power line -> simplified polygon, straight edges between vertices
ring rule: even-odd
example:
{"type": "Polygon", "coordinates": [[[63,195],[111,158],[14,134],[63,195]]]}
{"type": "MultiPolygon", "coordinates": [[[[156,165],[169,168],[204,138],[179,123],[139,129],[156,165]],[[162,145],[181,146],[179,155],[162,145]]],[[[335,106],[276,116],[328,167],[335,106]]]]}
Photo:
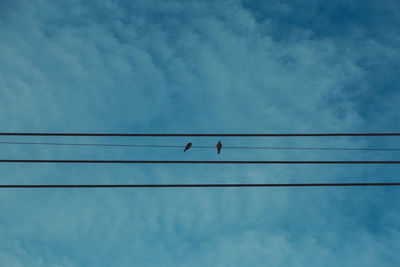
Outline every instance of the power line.
{"type": "Polygon", "coordinates": [[[1,132],[0,136],[92,136],[115,137],[130,137],[195,137],[316,137],[339,136],[400,136],[400,133],[308,133],[290,134],[286,133],[266,134],[249,134],[215,133],[204,134],[196,133],[163,134],[138,133],[132,134],[134,133],[49,133],[17,132],[8,132],[10,133],[1,132]]]}
{"type": "MultiPolygon", "coordinates": [[[[225,146],[224,149],[245,149],[274,150],[326,150],[333,151],[331,150],[338,151],[400,151],[400,148],[346,148],[340,147],[336,148],[322,147],[270,147],[256,146],[248,147],[244,146],[234,147],[229,147],[225,146]]],[[[214,148],[215,150],[215,147],[206,147],[209,148],[214,148]]]]}
{"type": "Polygon", "coordinates": [[[354,187],[377,186],[400,186],[400,182],[395,182],[391,183],[313,183],[281,184],[283,183],[277,184],[94,184],[56,185],[41,184],[41,185],[35,184],[37,185],[14,185],[16,184],[10,185],[0,185],[0,188],[180,188],[184,187],[188,188],[192,187],[354,187]]]}
{"type": "MultiPolygon", "coordinates": [[[[184,146],[180,145],[150,145],[144,144],[146,145],[136,144],[109,144],[87,143],[65,143],[43,142],[19,142],[1,141],[0,144],[6,144],[27,145],[44,145],[65,146],[90,146],[111,147],[135,147],[156,148],[184,148],[184,146]]],[[[197,147],[200,148],[206,148],[204,147],[197,147]]],[[[214,148],[216,147],[211,147],[214,148]]]]}
{"type": "MultiPolygon", "coordinates": [[[[325,150],[356,151],[400,151],[400,148],[357,148],[337,147],[278,147],[258,146],[225,146],[224,149],[228,148],[229,149],[255,149],[276,150],[325,150]]],[[[215,150],[215,147],[206,147],[209,148],[214,148],[215,150]]]]}
{"type": "MultiPolygon", "coordinates": [[[[132,147],[155,148],[184,148],[184,145],[164,145],[132,144],[111,144],[89,143],[66,143],[44,142],[20,142],[4,141],[0,141],[0,144],[28,145],[40,145],[63,146],[84,146],[107,147],[132,147]]],[[[348,148],[340,147],[336,148],[322,147],[277,147],[255,146],[224,146],[223,149],[238,149],[261,150],[318,150],[349,151],[400,151],[400,148],[348,148]]],[[[215,146],[195,146],[195,145],[190,148],[215,149],[215,146]]]]}
{"type": "Polygon", "coordinates": [[[107,164],[400,164],[400,161],[221,161],[189,161],[175,160],[177,161],[169,160],[20,160],[0,159],[0,163],[84,163],[107,164]]]}

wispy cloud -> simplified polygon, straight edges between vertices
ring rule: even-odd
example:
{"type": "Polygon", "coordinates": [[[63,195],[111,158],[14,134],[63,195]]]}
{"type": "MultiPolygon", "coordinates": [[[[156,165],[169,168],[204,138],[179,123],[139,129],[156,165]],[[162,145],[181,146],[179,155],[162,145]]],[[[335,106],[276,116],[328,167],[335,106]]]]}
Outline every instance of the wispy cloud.
{"type": "MultiPolygon", "coordinates": [[[[398,69],[398,32],[396,27],[398,4],[391,0],[377,8],[375,4],[356,1],[327,4],[320,1],[285,3],[280,2],[234,1],[203,2],[187,1],[105,1],[98,3],[87,1],[65,1],[61,3],[50,1],[1,1],[0,6],[0,117],[2,131],[206,132],[279,132],[392,131],[397,129],[398,69]]],[[[306,266],[313,265],[336,266],[398,266],[399,241],[397,189],[276,189],[198,189],[27,191],[12,190],[0,192],[0,261],[3,266],[245,266],[306,266]]],[[[150,183],[235,182],[319,181],[393,177],[398,173],[396,167],[264,166],[96,166],[2,165],[1,183],[150,183]]],[[[97,148],[44,148],[17,146],[1,146],[1,158],[76,158],[217,159],[216,151],[195,149],[184,155],[180,150],[144,150],[97,148]]],[[[376,139],[262,139],[258,140],[225,138],[223,144],[319,144],[340,146],[396,145],[399,141],[376,139]]],[[[385,158],[389,154],[338,154],[259,151],[254,154],[223,150],[219,158],[295,159],[304,158],[385,158]]],[[[120,139],[113,142],[138,142],[185,145],[189,140],[196,144],[216,145],[217,139],[120,139]]]]}

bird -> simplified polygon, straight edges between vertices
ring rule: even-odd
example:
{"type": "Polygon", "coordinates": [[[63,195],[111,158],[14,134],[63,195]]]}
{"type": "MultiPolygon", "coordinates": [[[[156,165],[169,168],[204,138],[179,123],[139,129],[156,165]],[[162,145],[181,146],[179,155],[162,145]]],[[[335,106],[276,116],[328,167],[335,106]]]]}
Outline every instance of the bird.
{"type": "Polygon", "coordinates": [[[219,155],[222,147],[222,145],[221,141],[218,141],[217,146],[216,144],[217,150],[217,152],[219,155]]]}
{"type": "Polygon", "coordinates": [[[185,152],[191,148],[192,144],[190,141],[186,146],[184,150],[184,152],[185,152]]]}

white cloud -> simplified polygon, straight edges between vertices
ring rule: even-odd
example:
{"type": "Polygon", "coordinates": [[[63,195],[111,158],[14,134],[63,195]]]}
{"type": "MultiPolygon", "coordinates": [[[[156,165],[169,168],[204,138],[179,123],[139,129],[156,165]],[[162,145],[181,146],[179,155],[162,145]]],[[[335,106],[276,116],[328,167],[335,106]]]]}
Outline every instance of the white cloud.
{"type": "MultiPolygon", "coordinates": [[[[363,45],[358,54],[356,46],[344,49],[341,42],[355,44],[350,40],[331,37],[315,38],[299,26],[286,38],[278,38],[248,10],[233,1],[217,3],[178,2],[159,3],[147,1],[91,3],[75,1],[64,3],[43,2],[35,3],[21,2],[5,5],[1,22],[0,63],[0,116],[3,131],[212,132],[312,132],[356,131],[370,123],[357,108],[358,100],[350,97],[349,87],[365,80],[368,73],[361,62],[365,54],[381,55],[386,59],[397,54],[395,50],[372,41],[360,40],[363,45]]],[[[364,265],[396,266],[398,248],[395,206],[384,205],[397,197],[395,193],[386,195],[382,189],[357,190],[325,189],[243,189],[167,189],[141,190],[2,191],[0,195],[1,226],[2,264],[9,266],[25,266],[27,261],[40,266],[60,265],[64,266],[199,265],[235,266],[250,265],[292,266],[327,265],[327,258],[333,267],[348,262],[350,266],[360,262],[364,265]]],[[[240,182],[306,182],[305,177],[320,181],[379,173],[382,168],[370,167],[248,166],[87,166],[3,165],[1,183],[59,183],[240,182]]],[[[74,158],[216,158],[215,150],[193,151],[183,155],[174,150],[162,151],[61,148],[32,148],[10,146],[2,148],[1,157],[74,158]]],[[[225,150],[220,157],[226,159],[247,157],[272,159],[333,157],[323,153],[256,152],[252,154],[225,150]]],[[[323,142],[324,146],[360,146],[370,144],[368,140],[337,139],[323,142]]],[[[262,144],[321,145],[321,140],[283,140],[263,139],[262,144]]],[[[119,138],[114,142],[185,143],[186,139],[142,139],[130,140],[119,138]]],[[[252,144],[257,141],[224,138],[223,144],[252,144]]],[[[369,158],[364,154],[339,154],[344,158],[369,158]]],[[[192,141],[214,146],[215,138],[192,141]]],[[[371,56],[369,62],[380,62],[378,56],[371,56]]],[[[394,113],[389,107],[385,114],[394,113]]],[[[388,120],[379,126],[391,124],[388,120]]]]}

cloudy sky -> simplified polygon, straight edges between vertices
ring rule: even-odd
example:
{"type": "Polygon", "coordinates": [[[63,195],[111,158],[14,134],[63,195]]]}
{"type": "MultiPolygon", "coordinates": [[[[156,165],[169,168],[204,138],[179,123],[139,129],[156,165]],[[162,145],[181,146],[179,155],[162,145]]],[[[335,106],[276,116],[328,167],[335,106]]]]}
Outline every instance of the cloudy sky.
{"type": "MultiPolygon", "coordinates": [[[[122,0],[88,1],[71,0],[57,1],[0,0],[0,132],[212,133],[399,132],[400,71],[400,3],[396,0],[281,1],[277,0],[182,1],[122,0]]],[[[400,266],[400,188],[311,188],[179,189],[86,189],[62,190],[1,189],[0,194],[0,266],[344,266],[400,266]]],[[[0,184],[190,183],[357,182],[398,181],[398,166],[332,166],[124,165],[38,165],[0,163],[0,184]]],[[[399,160],[400,152],[340,151],[223,150],[219,157],[214,149],[192,149],[184,154],[180,148],[56,147],[0,144],[0,159],[79,159],[228,160],[399,160]]],[[[400,147],[399,138],[349,138],[221,138],[223,145],[366,147],[400,147]]],[[[184,145],[190,141],[195,145],[214,146],[218,138],[78,138],[10,137],[2,136],[0,142],[67,142],[184,145]]]]}

